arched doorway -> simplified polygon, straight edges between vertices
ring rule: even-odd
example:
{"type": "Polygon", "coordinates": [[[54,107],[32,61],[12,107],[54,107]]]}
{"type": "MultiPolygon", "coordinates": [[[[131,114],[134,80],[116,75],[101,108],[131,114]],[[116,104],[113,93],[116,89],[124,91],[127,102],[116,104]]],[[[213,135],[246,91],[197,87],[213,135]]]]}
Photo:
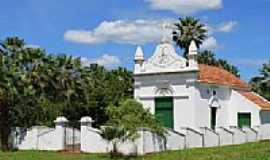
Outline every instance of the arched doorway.
{"type": "Polygon", "coordinates": [[[211,129],[215,130],[217,123],[217,112],[219,107],[220,109],[220,106],[218,98],[214,95],[214,96],[211,97],[209,101],[210,111],[210,125],[211,129]]]}
{"type": "Polygon", "coordinates": [[[167,88],[160,88],[156,90],[155,95],[156,93],[155,102],[155,116],[158,121],[164,126],[168,128],[172,128],[173,129],[174,124],[174,120],[173,97],[172,98],[173,93],[171,89],[167,88]]]}

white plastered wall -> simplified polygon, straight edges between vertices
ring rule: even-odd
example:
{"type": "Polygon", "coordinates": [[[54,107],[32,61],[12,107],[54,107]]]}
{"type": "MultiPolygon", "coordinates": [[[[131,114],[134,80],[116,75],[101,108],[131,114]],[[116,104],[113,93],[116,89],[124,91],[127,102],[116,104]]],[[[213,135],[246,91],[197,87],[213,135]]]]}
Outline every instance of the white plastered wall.
{"type": "Polygon", "coordinates": [[[196,96],[195,100],[195,104],[196,110],[195,108],[196,126],[199,127],[206,127],[210,128],[211,121],[210,108],[209,102],[212,96],[212,91],[215,90],[216,92],[216,98],[218,99],[219,107],[217,107],[216,120],[216,127],[223,126],[227,126],[229,122],[228,119],[228,104],[231,92],[231,89],[227,87],[223,86],[217,86],[199,83],[196,84],[195,96],[196,96]]]}
{"type": "Polygon", "coordinates": [[[194,98],[195,88],[192,82],[196,79],[196,72],[188,72],[186,73],[165,74],[159,75],[153,75],[135,76],[135,88],[134,97],[142,103],[144,107],[150,109],[151,113],[155,114],[155,97],[161,96],[155,92],[160,88],[164,88],[162,87],[168,88],[172,91],[172,95],[164,95],[167,96],[172,96],[174,101],[173,105],[174,113],[174,130],[180,130],[181,127],[195,127],[194,107],[195,103],[194,102],[194,98]]]}
{"type": "Polygon", "coordinates": [[[261,124],[260,117],[260,109],[256,104],[251,101],[247,99],[235,90],[232,90],[231,98],[229,103],[228,105],[229,111],[229,115],[228,117],[230,126],[237,126],[238,124],[238,113],[240,112],[247,113],[251,113],[251,126],[257,126],[261,124]]]}

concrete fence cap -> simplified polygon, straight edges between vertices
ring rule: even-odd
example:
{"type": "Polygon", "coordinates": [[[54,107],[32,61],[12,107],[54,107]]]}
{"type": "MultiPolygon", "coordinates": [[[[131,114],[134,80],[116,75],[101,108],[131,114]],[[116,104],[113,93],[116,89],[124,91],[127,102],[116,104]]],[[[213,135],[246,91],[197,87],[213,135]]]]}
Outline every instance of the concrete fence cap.
{"type": "Polygon", "coordinates": [[[91,117],[87,116],[83,117],[82,117],[80,121],[82,123],[90,123],[94,122],[91,117]]]}
{"type": "Polygon", "coordinates": [[[65,123],[69,121],[63,116],[60,117],[57,117],[55,121],[53,122],[58,123],[65,123]]]}

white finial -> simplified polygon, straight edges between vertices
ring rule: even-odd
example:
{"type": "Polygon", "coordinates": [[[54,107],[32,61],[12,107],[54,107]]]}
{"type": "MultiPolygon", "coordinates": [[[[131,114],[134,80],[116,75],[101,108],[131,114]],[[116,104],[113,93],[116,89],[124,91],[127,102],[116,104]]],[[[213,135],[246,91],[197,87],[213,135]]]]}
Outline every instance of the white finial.
{"type": "Polygon", "coordinates": [[[136,50],[135,57],[134,61],[135,59],[135,64],[134,73],[137,74],[135,73],[140,73],[143,66],[144,61],[144,57],[142,48],[139,46],[138,46],[136,50]]]}
{"type": "Polygon", "coordinates": [[[144,60],[144,56],[142,48],[139,46],[138,46],[136,50],[135,57],[135,61],[144,60]]]}
{"type": "Polygon", "coordinates": [[[197,58],[198,49],[195,43],[195,41],[192,41],[189,47],[188,60],[190,69],[191,68],[198,69],[198,65],[197,58]]]}
{"type": "Polygon", "coordinates": [[[192,40],[190,45],[189,48],[189,55],[196,55],[198,50],[197,46],[196,45],[194,40],[192,40]]]}

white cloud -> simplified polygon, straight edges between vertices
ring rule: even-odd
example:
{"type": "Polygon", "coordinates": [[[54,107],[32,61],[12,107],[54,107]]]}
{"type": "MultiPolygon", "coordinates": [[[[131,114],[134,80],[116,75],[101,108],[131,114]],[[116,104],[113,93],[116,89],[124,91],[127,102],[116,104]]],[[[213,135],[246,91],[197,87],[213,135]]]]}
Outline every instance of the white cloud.
{"type": "Polygon", "coordinates": [[[121,43],[136,44],[143,44],[151,42],[157,42],[161,40],[162,36],[162,29],[161,25],[165,22],[170,20],[136,20],[132,21],[120,20],[115,21],[105,21],[95,28],[95,29],[87,31],[88,30],[70,30],[65,33],[64,37],[66,40],[80,43],[93,44],[109,42],[121,43]]]}
{"type": "Polygon", "coordinates": [[[205,26],[208,31],[208,35],[210,35],[210,36],[214,34],[215,33],[220,32],[224,33],[228,33],[234,30],[235,28],[238,24],[238,22],[236,21],[226,21],[224,22],[223,22],[217,25],[216,26],[207,24],[208,23],[204,24],[207,26],[205,26]]]}
{"type": "MultiPolygon", "coordinates": [[[[110,42],[124,44],[131,44],[135,45],[148,43],[157,42],[161,41],[164,31],[161,26],[166,22],[173,23],[177,21],[176,19],[162,19],[160,20],[132,20],[134,21],[127,20],[105,21],[101,23],[95,28],[91,30],[69,30],[65,33],[64,38],[69,41],[80,43],[93,44],[105,43],[110,42]]],[[[232,31],[237,24],[237,22],[235,21],[222,22],[218,27],[213,27],[212,25],[206,24],[206,28],[208,32],[209,37],[206,39],[201,47],[203,49],[216,49],[219,45],[217,41],[214,37],[214,34],[218,32],[227,32],[232,31]]],[[[169,36],[172,32],[172,30],[168,29],[165,34],[169,36]]]]}
{"type": "Polygon", "coordinates": [[[230,32],[237,26],[238,22],[236,21],[228,21],[230,22],[225,22],[220,25],[216,30],[218,32],[223,32],[227,33],[230,32]]]}
{"type": "Polygon", "coordinates": [[[222,0],[143,0],[146,2],[150,4],[151,9],[158,10],[168,10],[172,11],[177,14],[186,15],[194,13],[205,10],[214,10],[222,8],[223,4],[222,0]]]}
{"type": "Polygon", "coordinates": [[[201,47],[200,46],[201,49],[210,50],[218,48],[218,44],[217,40],[213,37],[207,37],[209,38],[205,39],[201,47]]]}
{"type": "Polygon", "coordinates": [[[83,57],[81,59],[82,65],[87,66],[91,65],[89,64],[94,64],[94,63],[107,67],[112,68],[110,67],[114,67],[120,64],[121,62],[118,57],[107,54],[102,55],[101,57],[90,59],[83,57]]]}

